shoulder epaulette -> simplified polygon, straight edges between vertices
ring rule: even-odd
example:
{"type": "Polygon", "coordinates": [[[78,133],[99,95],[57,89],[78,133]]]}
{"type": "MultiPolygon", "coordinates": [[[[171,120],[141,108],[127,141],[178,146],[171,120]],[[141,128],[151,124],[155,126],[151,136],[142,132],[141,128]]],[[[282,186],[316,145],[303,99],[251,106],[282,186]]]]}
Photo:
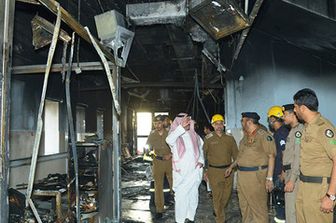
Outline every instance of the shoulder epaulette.
{"type": "Polygon", "coordinates": [[[265,131],[262,129],[260,129],[256,132],[261,135],[265,134],[265,131]]]}
{"type": "Polygon", "coordinates": [[[205,138],[208,139],[212,137],[213,135],[213,133],[210,133],[206,135],[205,138]]]}

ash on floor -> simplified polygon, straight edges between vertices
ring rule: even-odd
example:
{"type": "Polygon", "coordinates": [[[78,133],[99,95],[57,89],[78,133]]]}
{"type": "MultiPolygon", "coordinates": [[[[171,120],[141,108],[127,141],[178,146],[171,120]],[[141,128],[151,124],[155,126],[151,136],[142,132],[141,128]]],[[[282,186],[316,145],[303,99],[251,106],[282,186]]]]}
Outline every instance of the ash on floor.
{"type": "MultiPolygon", "coordinates": [[[[150,207],[150,182],[146,176],[146,169],[150,164],[142,161],[142,158],[139,157],[128,163],[123,165],[122,186],[122,222],[127,223],[175,223],[174,214],[174,205],[165,206],[165,212],[162,219],[157,220],[153,219],[155,214],[150,207]]],[[[208,195],[206,189],[206,185],[202,183],[199,189],[199,203],[195,219],[195,223],[214,223],[215,221],[213,214],[213,209],[212,200],[208,195]]],[[[233,190],[229,205],[226,210],[227,222],[230,223],[241,223],[241,216],[238,201],[237,192],[233,190]]],[[[270,219],[273,219],[273,209],[270,212],[270,219]]]]}

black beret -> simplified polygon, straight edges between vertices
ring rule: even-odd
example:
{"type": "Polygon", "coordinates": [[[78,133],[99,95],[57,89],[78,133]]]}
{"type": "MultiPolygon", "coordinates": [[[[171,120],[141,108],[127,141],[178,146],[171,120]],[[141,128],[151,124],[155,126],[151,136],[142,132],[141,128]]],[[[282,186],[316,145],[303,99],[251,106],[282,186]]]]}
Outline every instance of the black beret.
{"type": "Polygon", "coordinates": [[[260,116],[255,112],[244,112],[241,114],[243,118],[246,117],[246,118],[250,118],[254,119],[258,121],[260,120],[260,116]]]}
{"type": "Polygon", "coordinates": [[[158,115],[154,117],[154,122],[161,121],[165,120],[164,119],[162,116],[163,115],[158,115]]]}
{"type": "Polygon", "coordinates": [[[293,111],[294,109],[294,104],[286,104],[282,106],[282,110],[285,111],[289,111],[287,110],[293,111]]]}

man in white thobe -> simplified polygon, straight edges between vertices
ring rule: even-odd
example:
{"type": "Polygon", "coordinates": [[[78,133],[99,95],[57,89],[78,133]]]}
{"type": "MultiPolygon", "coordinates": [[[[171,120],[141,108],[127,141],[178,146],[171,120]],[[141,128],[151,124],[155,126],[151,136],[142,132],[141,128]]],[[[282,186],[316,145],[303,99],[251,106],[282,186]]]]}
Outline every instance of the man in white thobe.
{"type": "Polygon", "coordinates": [[[187,222],[194,222],[195,215],[198,204],[198,198],[199,196],[198,189],[202,179],[203,173],[204,157],[202,148],[203,142],[199,135],[194,131],[194,122],[188,114],[180,113],[175,119],[171,126],[170,131],[166,140],[167,144],[170,146],[173,157],[173,190],[175,193],[175,219],[177,223],[184,223],[187,218],[187,222]]]}

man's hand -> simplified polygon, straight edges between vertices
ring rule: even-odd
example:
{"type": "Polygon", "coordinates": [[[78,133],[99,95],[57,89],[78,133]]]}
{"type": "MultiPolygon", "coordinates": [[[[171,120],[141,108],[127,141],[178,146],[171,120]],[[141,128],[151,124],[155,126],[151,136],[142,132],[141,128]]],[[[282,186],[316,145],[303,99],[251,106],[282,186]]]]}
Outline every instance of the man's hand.
{"type": "Polygon", "coordinates": [[[191,118],[192,117],[186,116],[182,118],[182,122],[181,123],[182,127],[186,129],[187,131],[190,124],[191,118]]]}
{"type": "Polygon", "coordinates": [[[284,189],[285,192],[293,192],[295,187],[295,185],[292,181],[288,181],[285,186],[284,189]]]}
{"type": "Polygon", "coordinates": [[[232,166],[228,167],[225,171],[224,177],[229,177],[231,175],[232,171],[232,167],[230,167],[232,166]]]}
{"type": "Polygon", "coordinates": [[[208,175],[207,171],[205,171],[203,177],[206,182],[210,181],[208,179],[208,175]]]}
{"type": "Polygon", "coordinates": [[[285,182],[285,173],[283,170],[279,176],[278,174],[278,176],[281,181],[281,182],[285,182]]]}
{"type": "Polygon", "coordinates": [[[163,156],[163,159],[166,160],[170,160],[172,158],[172,154],[167,154],[163,156]]]}
{"type": "Polygon", "coordinates": [[[335,203],[331,200],[325,195],[321,200],[321,204],[320,209],[322,212],[327,213],[333,212],[334,204],[335,203]]]}
{"type": "Polygon", "coordinates": [[[267,192],[271,192],[273,189],[273,181],[269,180],[266,180],[265,187],[266,185],[266,190],[267,192]]]}
{"type": "Polygon", "coordinates": [[[202,168],[203,167],[203,163],[198,162],[196,165],[196,169],[197,167],[202,168]]]}

